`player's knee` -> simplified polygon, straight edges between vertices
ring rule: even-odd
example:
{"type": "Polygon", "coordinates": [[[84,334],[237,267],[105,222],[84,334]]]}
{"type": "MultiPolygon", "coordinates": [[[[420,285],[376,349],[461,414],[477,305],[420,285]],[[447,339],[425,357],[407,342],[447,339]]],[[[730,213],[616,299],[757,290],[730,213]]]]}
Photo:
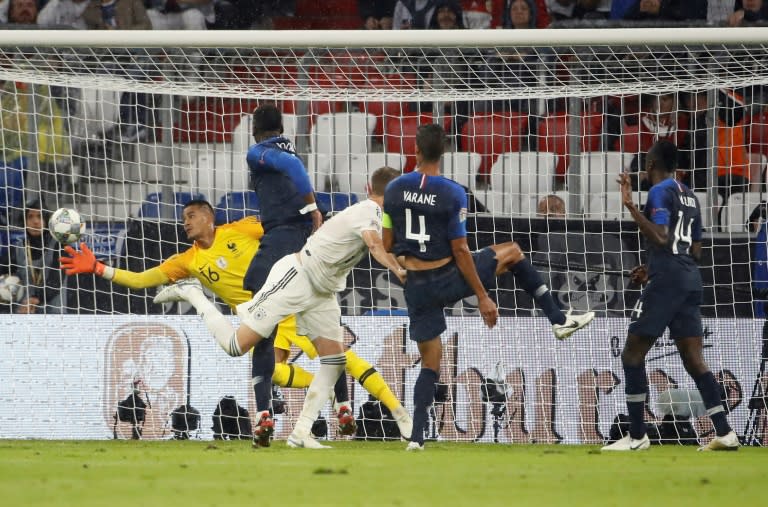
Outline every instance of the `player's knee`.
{"type": "Polygon", "coordinates": [[[515,242],[508,242],[498,245],[495,249],[497,262],[500,268],[506,268],[515,264],[525,259],[525,255],[519,245],[515,242]]]}
{"type": "Polygon", "coordinates": [[[621,354],[621,361],[624,366],[633,367],[639,367],[644,365],[645,361],[645,356],[644,354],[625,347],[621,354]]]}

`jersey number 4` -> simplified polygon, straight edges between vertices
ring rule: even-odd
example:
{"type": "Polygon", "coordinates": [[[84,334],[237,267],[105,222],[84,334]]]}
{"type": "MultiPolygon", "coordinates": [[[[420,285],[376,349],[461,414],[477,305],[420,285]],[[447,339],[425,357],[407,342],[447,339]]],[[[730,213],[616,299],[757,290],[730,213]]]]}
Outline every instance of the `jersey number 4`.
{"type": "Polygon", "coordinates": [[[426,252],[426,242],[430,240],[430,235],[426,233],[426,224],[424,215],[418,215],[419,228],[417,233],[413,231],[413,223],[411,209],[405,207],[405,236],[407,240],[417,241],[419,244],[419,252],[426,252]]]}

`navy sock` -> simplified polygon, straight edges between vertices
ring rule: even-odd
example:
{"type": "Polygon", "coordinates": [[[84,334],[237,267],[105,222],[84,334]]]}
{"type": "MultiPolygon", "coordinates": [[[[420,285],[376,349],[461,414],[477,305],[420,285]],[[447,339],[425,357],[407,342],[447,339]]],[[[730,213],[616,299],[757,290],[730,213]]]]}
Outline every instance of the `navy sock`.
{"type": "Polygon", "coordinates": [[[411,437],[411,441],[423,444],[424,440],[424,431],[427,423],[428,415],[427,411],[434,401],[435,391],[435,385],[439,377],[438,373],[431,369],[426,368],[422,368],[416,381],[414,388],[414,405],[413,428],[411,437]]]}
{"type": "Polygon", "coordinates": [[[511,266],[510,271],[526,293],[530,295],[541,308],[549,320],[553,324],[563,324],[567,321],[565,316],[554,299],[549,289],[538,272],[532,265],[529,260],[526,258],[511,266]]]}
{"type": "Polygon", "coordinates": [[[252,363],[252,379],[257,411],[272,410],[272,377],[275,367],[275,362],[272,338],[262,340],[253,348],[252,363]]]}
{"type": "Polygon", "coordinates": [[[342,372],[334,386],[334,394],[337,402],[349,402],[349,393],[348,389],[347,376],[345,372],[342,372]]]}
{"type": "Polygon", "coordinates": [[[641,439],[647,432],[646,425],[644,420],[645,412],[645,406],[648,388],[648,384],[645,366],[637,367],[629,366],[625,364],[623,368],[625,376],[625,391],[630,422],[630,436],[635,439],[641,439]]]}
{"type": "Polygon", "coordinates": [[[694,380],[700,393],[707,412],[713,423],[717,436],[723,436],[729,433],[732,429],[727,420],[725,409],[721,400],[719,385],[710,370],[696,378],[694,380]]]}

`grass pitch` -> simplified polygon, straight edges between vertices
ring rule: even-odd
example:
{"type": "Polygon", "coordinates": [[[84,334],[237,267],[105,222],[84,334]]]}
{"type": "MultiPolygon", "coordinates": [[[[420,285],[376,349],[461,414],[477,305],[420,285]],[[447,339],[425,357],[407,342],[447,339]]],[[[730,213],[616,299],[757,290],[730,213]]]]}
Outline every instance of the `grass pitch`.
{"type": "Polygon", "coordinates": [[[763,505],[766,499],[768,448],[743,448],[737,452],[700,453],[692,446],[654,446],[648,452],[601,454],[595,446],[510,445],[429,443],[424,453],[405,453],[405,443],[333,442],[334,449],[313,451],[288,449],[283,442],[275,442],[271,448],[254,450],[248,441],[225,442],[45,441],[0,441],[0,502],[6,506],[110,506],[254,506],[463,506],[642,506],[763,505]]]}

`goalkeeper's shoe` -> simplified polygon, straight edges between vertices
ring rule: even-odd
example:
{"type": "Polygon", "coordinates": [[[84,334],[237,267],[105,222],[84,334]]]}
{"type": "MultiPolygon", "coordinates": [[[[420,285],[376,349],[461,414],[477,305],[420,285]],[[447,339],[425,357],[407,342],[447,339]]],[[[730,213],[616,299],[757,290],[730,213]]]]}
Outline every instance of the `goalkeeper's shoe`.
{"type": "Polygon", "coordinates": [[[634,439],[627,435],[621,439],[609,445],[602,447],[600,451],[630,451],[647,450],[650,446],[650,441],[646,433],[641,439],[634,439]]]}
{"type": "Polygon", "coordinates": [[[298,435],[294,432],[288,437],[287,442],[288,447],[294,448],[315,449],[327,449],[332,447],[323,445],[310,435],[306,435],[302,436],[298,435]]]}
{"type": "Polygon", "coordinates": [[[408,440],[411,436],[413,426],[413,422],[410,416],[405,408],[401,406],[393,412],[393,415],[400,431],[401,438],[408,440]]]}
{"type": "Polygon", "coordinates": [[[406,451],[424,451],[424,445],[417,442],[409,442],[408,446],[406,447],[406,451]]]}
{"type": "Polygon", "coordinates": [[[254,430],[253,441],[253,447],[269,447],[271,442],[269,441],[274,432],[274,421],[269,411],[266,410],[261,412],[258,422],[254,430]]]}
{"type": "Polygon", "coordinates": [[[698,451],[737,451],[740,445],[739,440],[735,432],[732,431],[725,435],[716,437],[706,445],[699,448],[698,451]]]}
{"type": "Polygon", "coordinates": [[[160,304],[187,300],[187,294],[192,290],[198,290],[202,291],[202,285],[196,278],[186,278],[165,287],[159,291],[153,300],[153,303],[160,304]]]}
{"type": "Polygon", "coordinates": [[[575,332],[583,328],[593,321],[595,316],[595,312],[589,312],[579,315],[572,315],[570,309],[566,315],[566,322],[563,324],[554,324],[553,329],[556,339],[563,340],[571,336],[575,332]]]}
{"type": "Polygon", "coordinates": [[[337,412],[337,416],[339,431],[340,435],[351,436],[356,434],[356,422],[352,411],[349,405],[341,405],[337,412]]]}

